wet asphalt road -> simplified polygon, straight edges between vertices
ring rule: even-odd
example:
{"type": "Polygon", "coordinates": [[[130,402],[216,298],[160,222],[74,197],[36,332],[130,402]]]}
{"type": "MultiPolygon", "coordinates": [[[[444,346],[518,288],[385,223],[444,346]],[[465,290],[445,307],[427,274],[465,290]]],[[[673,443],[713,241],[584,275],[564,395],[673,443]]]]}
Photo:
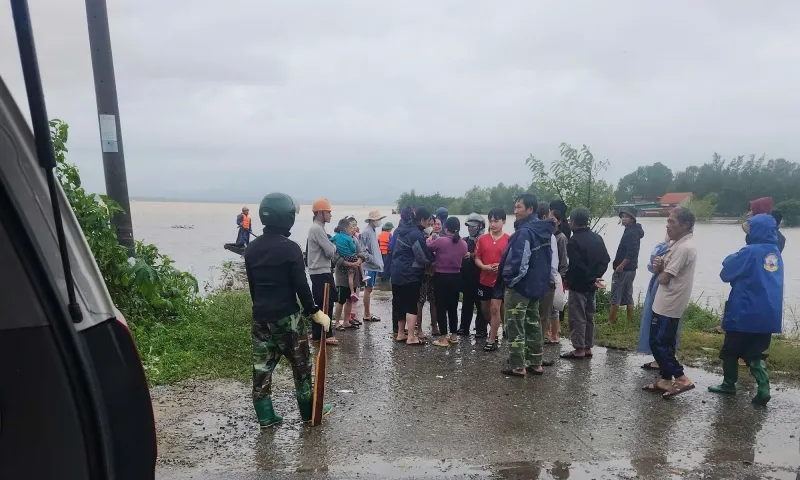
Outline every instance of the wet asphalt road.
{"type": "MultiPolygon", "coordinates": [[[[157,478],[229,479],[294,478],[499,478],[503,479],[700,478],[766,478],[800,480],[800,390],[773,382],[773,399],[767,408],[754,408],[749,401],[755,385],[743,369],[738,396],[719,396],[706,392],[706,387],[719,381],[718,374],[695,368],[686,370],[698,387],[669,401],[639,389],[657,376],[640,368],[646,356],[597,348],[593,359],[581,361],[558,360],[542,377],[508,378],[499,373],[506,358],[506,348],[490,353],[482,351],[483,342],[471,338],[454,347],[409,347],[390,340],[389,302],[383,296],[372,309],[385,320],[351,331],[336,333],[342,345],[329,348],[327,397],[335,408],[320,428],[300,424],[288,369],[276,374],[275,408],[286,417],[282,426],[259,431],[249,398],[249,386],[236,382],[194,382],[176,387],[154,389],[160,456],[157,478]]],[[[554,358],[569,345],[545,347],[545,358],[554,358]]]]}

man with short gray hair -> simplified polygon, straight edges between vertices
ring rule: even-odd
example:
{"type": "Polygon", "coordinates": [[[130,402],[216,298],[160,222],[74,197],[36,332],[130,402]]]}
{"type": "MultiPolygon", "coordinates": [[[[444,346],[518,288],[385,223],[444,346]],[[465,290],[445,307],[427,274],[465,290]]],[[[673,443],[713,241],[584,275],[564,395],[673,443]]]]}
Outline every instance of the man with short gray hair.
{"type": "Polygon", "coordinates": [[[658,276],[659,285],[652,307],[653,315],[650,330],[650,348],[659,366],[661,378],[658,382],[644,386],[644,390],[659,393],[665,398],[671,397],[694,388],[694,384],[684,373],[683,367],[676,358],[676,338],[680,319],[689,303],[693,285],[697,255],[697,251],[693,241],[693,230],[695,223],[695,216],[688,208],[679,206],[673,209],[667,221],[667,233],[672,243],[663,255],[655,258],[653,262],[653,270],[658,276]]]}

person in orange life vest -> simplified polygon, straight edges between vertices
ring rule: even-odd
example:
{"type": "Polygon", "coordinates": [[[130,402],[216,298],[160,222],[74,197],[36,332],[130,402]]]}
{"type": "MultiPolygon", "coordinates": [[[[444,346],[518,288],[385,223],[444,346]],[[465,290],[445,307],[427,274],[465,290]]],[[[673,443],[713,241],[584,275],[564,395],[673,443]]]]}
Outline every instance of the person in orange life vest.
{"type": "Polygon", "coordinates": [[[249,208],[245,205],[242,209],[242,213],[237,216],[236,222],[239,228],[236,243],[237,246],[248,246],[252,234],[251,221],[249,214],[249,208]]]}
{"type": "Polygon", "coordinates": [[[379,245],[384,264],[384,268],[381,274],[381,280],[388,281],[391,275],[391,246],[393,239],[392,231],[394,227],[392,222],[387,222],[382,226],[382,230],[378,237],[379,245]]]}

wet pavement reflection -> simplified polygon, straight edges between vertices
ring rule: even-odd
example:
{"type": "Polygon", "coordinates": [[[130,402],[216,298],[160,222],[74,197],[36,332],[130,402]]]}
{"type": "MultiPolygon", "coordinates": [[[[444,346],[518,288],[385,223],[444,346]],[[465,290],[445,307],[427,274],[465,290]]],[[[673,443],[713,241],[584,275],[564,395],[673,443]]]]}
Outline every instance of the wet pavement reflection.
{"type": "MultiPolygon", "coordinates": [[[[327,399],[335,408],[320,428],[300,424],[292,390],[285,388],[275,395],[276,409],[286,417],[283,425],[259,432],[249,401],[249,386],[230,381],[213,396],[201,385],[192,386],[191,402],[205,409],[165,409],[159,424],[160,453],[159,478],[487,478],[512,479],[691,478],[766,478],[800,480],[800,391],[794,386],[773,382],[773,398],[767,408],[755,408],[749,403],[754,387],[750,377],[743,373],[738,396],[719,396],[706,392],[706,387],[719,381],[718,374],[698,369],[687,369],[698,388],[668,401],[639,389],[657,376],[640,368],[646,356],[597,348],[592,360],[577,361],[559,360],[543,376],[521,379],[504,377],[499,372],[506,357],[505,346],[496,352],[483,352],[483,342],[471,338],[448,348],[432,346],[410,347],[392,341],[388,294],[381,292],[372,309],[385,320],[336,334],[342,345],[329,348],[327,399]],[[170,414],[181,419],[170,423],[170,414]]],[[[168,388],[154,393],[154,404],[170,405],[168,388]]],[[[559,346],[545,349],[545,359],[557,358],[559,346]]],[[[288,370],[275,375],[290,378],[288,370]]]]}

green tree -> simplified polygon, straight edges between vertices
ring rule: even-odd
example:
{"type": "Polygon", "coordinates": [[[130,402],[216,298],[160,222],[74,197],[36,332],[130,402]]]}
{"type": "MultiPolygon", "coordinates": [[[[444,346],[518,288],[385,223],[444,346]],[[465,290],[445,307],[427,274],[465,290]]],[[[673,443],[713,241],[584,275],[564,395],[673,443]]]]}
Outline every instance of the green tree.
{"type": "Polygon", "coordinates": [[[617,201],[622,202],[631,201],[635,197],[643,197],[650,200],[654,200],[662,196],[667,192],[669,187],[673,180],[673,172],[659,161],[651,165],[638,167],[634,172],[632,172],[620,179],[615,195],[617,201]]]}
{"type": "Polygon", "coordinates": [[[115,230],[111,224],[111,215],[122,210],[120,206],[105,196],[87,192],[82,186],[77,166],[66,161],[68,133],[68,124],[57,119],[50,121],[51,135],[57,162],[57,176],[93,254],[114,303],[131,323],[149,320],[164,321],[198,309],[201,305],[196,278],[187,273],[177,270],[169,257],[162,255],[154,245],[136,242],[134,259],[129,263],[126,249],[119,244],[115,230]]]}
{"type": "Polygon", "coordinates": [[[561,159],[552,161],[547,169],[543,162],[532,155],[527,158],[526,163],[533,174],[533,180],[536,185],[541,185],[544,189],[554,192],[571,208],[582,206],[588,208],[595,227],[600,218],[607,214],[615,203],[614,190],[612,186],[599,177],[608,168],[609,162],[605,160],[597,160],[586,145],[579,150],[566,143],[561,143],[560,148],[561,159]]]}
{"type": "Polygon", "coordinates": [[[789,199],[791,200],[786,200],[775,205],[775,210],[779,210],[783,214],[783,219],[781,225],[792,227],[800,226],[800,200],[796,199],[789,199]]]}

